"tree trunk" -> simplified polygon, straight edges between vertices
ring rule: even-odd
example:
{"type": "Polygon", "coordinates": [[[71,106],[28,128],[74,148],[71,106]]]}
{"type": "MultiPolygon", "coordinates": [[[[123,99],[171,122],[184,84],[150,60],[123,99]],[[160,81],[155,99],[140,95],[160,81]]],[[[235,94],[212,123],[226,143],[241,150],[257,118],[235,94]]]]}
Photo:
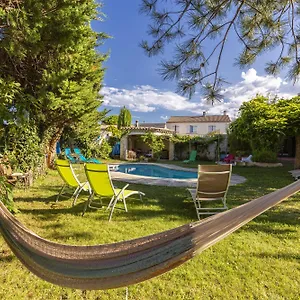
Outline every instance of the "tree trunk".
{"type": "Polygon", "coordinates": [[[47,149],[46,161],[47,165],[48,168],[53,169],[54,165],[54,159],[56,148],[56,144],[59,140],[62,134],[64,127],[60,127],[62,128],[58,128],[54,134],[49,142],[47,149]]]}
{"type": "Polygon", "coordinates": [[[300,135],[297,135],[295,139],[296,139],[296,144],[295,159],[295,167],[296,169],[300,169],[300,135]]]}

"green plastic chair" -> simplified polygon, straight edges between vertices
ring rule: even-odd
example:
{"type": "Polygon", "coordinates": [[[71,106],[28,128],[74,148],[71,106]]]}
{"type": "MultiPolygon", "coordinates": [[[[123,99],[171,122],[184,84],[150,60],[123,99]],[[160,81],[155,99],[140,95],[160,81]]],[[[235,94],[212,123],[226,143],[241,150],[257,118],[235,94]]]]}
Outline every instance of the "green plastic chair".
{"type": "Polygon", "coordinates": [[[59,193],[56,199],[57,203],[60,196],[61,196],[65,188],[68,186],[72,188],[76,188],[72,196],[74,198],[73,201],[72,206],[74,206],[79,195],[82,190],[87,191],[91,194],[91,190],[90,186],[88,182],[85,182],[81,183],[74,172],[73,168],[68,160],[57,159],[55,162],[56,167],[59,173],[65,184],[64,184],[59,193]]]}
{"type": "Polygon", "coordinates": [[[183,163],[195,162],[194,161],[196,160],[197,152],[198,151],[194,150],[192,152],[191,150],[190,156],[188,160],[184,160],[183,163]]]}
{"type": "Polygon", "coordinates": [[[85,205],[82,217],[85,213],[87,207],[96,208],[98,207],[91,206],[91,204],[95,194],[101,197],[100,198],[104,197],[111,198],[107,209],[110,209],[109,221],[111,221],[113,212],[116,204],[118,201],[122,201],[124,205],[125,211],[127,212],[126,198],[132,195],[137,194],[139,195],[141,200],[145,194],[139,191],[130,190],[126,190],[129,184],[125,185],[122,189],[118,189],[114,187],[111,179],[108,165],[104,164],[85,163],[85,172],[89,183],[92,190],[91,194],[85,205]]]}

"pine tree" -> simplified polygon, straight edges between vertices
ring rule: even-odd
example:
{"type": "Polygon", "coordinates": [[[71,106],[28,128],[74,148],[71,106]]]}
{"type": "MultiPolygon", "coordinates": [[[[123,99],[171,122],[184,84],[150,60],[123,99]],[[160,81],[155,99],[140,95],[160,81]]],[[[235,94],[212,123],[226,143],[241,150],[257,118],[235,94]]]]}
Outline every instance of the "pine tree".
{"type": "Polygon", "coordinates": [[[161,65],[161,74],[164,79],[171,80],[175,79],[178,83],[178,92],[191,97],[194,93],[197,85],[201,88],[208,101],[212,102],[220,100],[220,87],[224,82],[220,73],[220,66],[225,48],[230,37],[235,36],[241,45],[241,52],[236,61],[239,66],[250,66],[258,56],[277,47],[280,49],[277,59],[267,63],[265,69],[267,73],[276,75],[283,69],[287,70],[287,77],[295,81],[300,76],[299,17],[300,5],[298,1],[290,0],[171,0],[142,0],[141,12],[149,15],[153,23],[149,27],[149,35],[153,37],[152,42],[142,41],[141,45],[149,56],[160,54],[169,43],[174,44],[175,54],[171,61],[162,60],[161,65]]]}

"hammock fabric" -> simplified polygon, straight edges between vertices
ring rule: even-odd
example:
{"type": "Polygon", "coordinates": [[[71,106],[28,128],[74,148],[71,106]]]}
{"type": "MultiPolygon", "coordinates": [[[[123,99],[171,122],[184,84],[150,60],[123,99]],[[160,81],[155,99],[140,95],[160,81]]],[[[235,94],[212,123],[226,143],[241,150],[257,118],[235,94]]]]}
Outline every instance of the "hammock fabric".
{"type": "Polygon", "coordinates": [[[42,279],[61,286],[80,289],[108,289],[126,286],[152,278],[177,267],[197,254],[221,240],[254,218],[273,206],[294,194],[300,190],[300,180],[279,190],[251,201],[241,206],[194,223],[184,225],[177,228],[160,233],[136,239],[117,243],[91,246],[74,246],[55,243],[44,239],[24,227],[18,220],[13,217],[0,200],[0,231],[13,252],[27,268],[42,279]]]}

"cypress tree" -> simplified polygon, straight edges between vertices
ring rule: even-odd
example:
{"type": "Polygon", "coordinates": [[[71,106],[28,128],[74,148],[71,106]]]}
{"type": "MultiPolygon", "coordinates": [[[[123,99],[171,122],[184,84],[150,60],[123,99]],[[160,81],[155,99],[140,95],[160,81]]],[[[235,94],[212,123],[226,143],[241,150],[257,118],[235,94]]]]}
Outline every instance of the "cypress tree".
{"type": "Polygon", "coordinates": [[[120,113],[118,119],[118,128],[129,126],[131,125],[131,114],[129,110],[124,106],[120,111],[120,113]]]}

